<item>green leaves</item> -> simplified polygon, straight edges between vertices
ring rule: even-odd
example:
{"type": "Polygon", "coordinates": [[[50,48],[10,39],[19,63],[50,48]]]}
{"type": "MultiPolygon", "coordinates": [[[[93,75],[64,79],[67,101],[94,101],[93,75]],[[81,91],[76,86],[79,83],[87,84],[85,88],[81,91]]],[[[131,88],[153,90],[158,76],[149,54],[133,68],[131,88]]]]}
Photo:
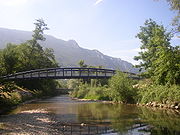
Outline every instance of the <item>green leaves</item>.
{"type": "Polygon", "coordinates": [[[113,101],[126,103],[131,103],[135,102],[136,94],[136,92],[134,88],[133,87],[133,81],[127,77],[128,76],[121,72],[119,72],[111,78],[109,82],[109,86],[111,90],[111,99],[112,97],[113,101]]]}
{"type": "MultiPolygon", "coordinates": [[[[0,50],[0,68],[1,68],[0,72],[0,76],[11,74],[22,71],[26,71],[34,69],[47,68],[57,67],[58,65],[56,61],[55,62],[55,57],[53,53],[53,50],[49,48],[44,48],[37,42],[40,40],[44,41],[45,39],[43,36],[43,31],[49,29],[45,26],[47,26],[42,19],[40,19],[34,24],[36,25],[32,39],[18,45],[10,44],[8,44],[6,48],[2,50],[0,50]]],[[[42,90],[47,93],[53,92],[53,88],[54,90],[56,85],[55,81],[51,80],[29,80],[28,82],[26,81],[17,81],[18,84],[27,88],[32,89],[42,90]]]]}
{"type": "Polygon", "coordinates": [[[32,36],[34,41],[35,39],[36,41],[39,40],[44,41],[45,39],[43,35],[44,31],[45,30],[49,30],[49,28],[48,28],[46,23],[45,23],[43,19],[37,19],[35,23],[34,22],[35,26],[36,26],[34,32],[33,30],[34,34],[32,36]]]}
{"type": "Polygon", "coordinates": [[[170,45],[170,41],[172,37],[172,33],[166,32],[165,28],[161,25],[159,25],[154,21],[150,19],[145,22],[145,26],[141,27],[141,31],[137,35],[137,36],[141,41],[142,45],[141,46],[141,52],[139,52],[139,56],[135,56],[134,59],[137,60],[141,60],[141,63],[135,67],[145,68],[146,72],[145,74],[149,76],[153,79],[155,83],[160,84],[164,84],[162,85],[168,84],[170,85],[179,83],[179,79],[177,78],[178,74],[180,77],[179,70],[180,72],[179,63],[179,56],[180,54],[179,47],[173,47],[170,45]]]}
{"type": "Polygon", "coordinates": [[[78,63],[79,66],[82,67],[87,67],[89,65],[86,65],[84,60],[80,60],[78,63]]]}
{"type": "Polygon", "coordinates": [[[3,50],[0,51],[0,65],[1,69],[0,74],[2,75],[15,73],[15,72],[17,68],[16,65],[17,67],[17,59],[18,55],[17,57],[17,52],[15,51],[16,45],[11,44],[7,44],[7,47],[3,50]]]}

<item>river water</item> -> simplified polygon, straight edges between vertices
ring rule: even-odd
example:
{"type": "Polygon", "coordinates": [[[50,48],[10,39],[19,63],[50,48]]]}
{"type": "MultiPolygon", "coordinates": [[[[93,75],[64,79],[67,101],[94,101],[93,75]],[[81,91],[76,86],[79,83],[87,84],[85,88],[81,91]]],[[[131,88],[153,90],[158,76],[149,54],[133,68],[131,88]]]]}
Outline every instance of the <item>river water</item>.
{"type": "Polygon", "coordinates": [[[98,134],[105,135],[169,135],[180,135],[180,113],[174,111],[159,109],[152,109],[144,107],[138,107],[134,105],[114,104],[98,102],[85,102],[73,100],[66,95],[62,95],[64,96],[59,96],[34,102],[20,106],[8,114],[0,117],[0,134],[53,134],[76,135],[94,135],[98,134]]]}

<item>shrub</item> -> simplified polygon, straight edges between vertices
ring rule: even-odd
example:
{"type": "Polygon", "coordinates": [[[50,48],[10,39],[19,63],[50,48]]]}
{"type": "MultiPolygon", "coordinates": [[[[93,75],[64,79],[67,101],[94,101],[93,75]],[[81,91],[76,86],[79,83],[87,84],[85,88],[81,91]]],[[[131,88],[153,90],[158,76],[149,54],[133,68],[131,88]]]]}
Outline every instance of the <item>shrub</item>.
{"type": "Polygon", "coordinates": [[[84,98],[89,91],[89,87],[88,84],[81,84],[83,83],[79,84],[79,86],[75,88],[73,92],[71,94],[72,97],[83,98],[84,98]]]}
{"type": "Polygon", "coordinates": [[[4,92],[0,94],[0,101],[1,101],[0,105],[3,106],[11,106],[19,104],[22,100],[22,99],[21,95],[17,92],[10,92],[12,93],[6,92],[4,92]]]}
{"type": "Polygon", "coordinates": [[[109,89],[104,86],[101,86],[97,87],[91,87],[89,91],[85,97],[87,99],[103,100],[111,100],[109,94],[109,89]]]}
{"type": "Polygon", "coordinates": [[[131,80],[128,76],[121,72],[117,72],[117,74],[111,78],[109,82],[109,86],[112,92],[111,93],[111,97],[113,101],[117,102],[130,103],[134,103],[136,99],[137,94],[135,89],[133,87],[133,80],[131,80]]]}
{"type": "Polygon", "coordinates": [[[156,101],[161,103],[165,103],[167,101],[171,102],[180,101],[180,85],[174,85],[170,86],[164,85],[151,85],[149,86],[148,86],[139,90],[139,97],[142,97],[138,100],[142,103],[147,103],[149,102],[156,101]]]}

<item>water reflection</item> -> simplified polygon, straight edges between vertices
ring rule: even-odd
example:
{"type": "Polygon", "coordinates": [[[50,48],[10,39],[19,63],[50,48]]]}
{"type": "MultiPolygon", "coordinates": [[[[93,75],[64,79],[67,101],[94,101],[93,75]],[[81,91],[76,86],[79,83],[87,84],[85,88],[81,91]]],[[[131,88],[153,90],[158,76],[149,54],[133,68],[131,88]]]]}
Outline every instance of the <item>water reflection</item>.
{"type": "Polygon", "coordinates": [[[180,114],[172,112],[165,110],[156,110],[150,109],[143,107],[138,107],[134,105],[115,104],[99,103],[81,102],[75,101],[70,98],[66,96],[61,96],[49,99],[41,101],[28,104],[19,107],[10,114],[17,114],[23,111],[40,109],[48,111],[51,120],[57,122],[52,125],[64,134],[70,134],[74,135],[79,134],[83,135],[84,134],[104,134],[102,135],[109,134],[124,134],[151,135],[149,134],[156,135],[180,135],[180,114]]]}
{"type": "Polygon", "coordinates": [[[117,105],[108,104],[95,103],[91,104],[86,104],[79,106],[78,107],[79,117],[78,115],[79,121],[83,121],[92,123],[101,122],[110,122],[113,129],[122,134],[151,134],[166,135],[168,134],[173,135],[180,134],[180,115],[178,114],[173,113],[166,110],[154,110],[142,107],[138,107],[131,105],[115,104],[117,105]]]}

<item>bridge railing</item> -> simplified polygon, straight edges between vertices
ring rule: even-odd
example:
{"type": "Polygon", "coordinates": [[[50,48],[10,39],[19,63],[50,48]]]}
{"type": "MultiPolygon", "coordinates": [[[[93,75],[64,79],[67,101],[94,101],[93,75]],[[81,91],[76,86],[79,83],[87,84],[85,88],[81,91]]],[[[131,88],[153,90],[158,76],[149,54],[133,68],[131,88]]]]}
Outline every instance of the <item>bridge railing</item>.
{"type": "Polygon", "coordinates": [[[33,70],[22,72],[17,73],[1,77],[4,79],[23,79],[40,78],[60,78],[64,79],[69,78],[89,78],[87,77],[92,78],[98,77],[96,78],[104,77],[110,77],[114,75],[115,74],[115,70],[106,69],[90,68],[49,68],[45,69],[41,69],[33,70]]]}
{"type": "MultiPolygon", "coordinates": [[[[116,72],[115,70],[108,69],[90,68],[81,68],[77,67],[65,68],[56,67],[58,68],[50,68],[42,69],[32,70],[28,71],[20,72],[13,74],[1,77],[0,78],[1,79],[9,80],[22,79],[27,79],[42,78],[46,78],[63,79],[70,79],[87,78],[108,78],[113,76],[116,72]]],[[[131,78],[137,79],[141,79],[140,78],[137,74],[126,72],[123,73],[129,74],[127,75],[131,78]]]]}

